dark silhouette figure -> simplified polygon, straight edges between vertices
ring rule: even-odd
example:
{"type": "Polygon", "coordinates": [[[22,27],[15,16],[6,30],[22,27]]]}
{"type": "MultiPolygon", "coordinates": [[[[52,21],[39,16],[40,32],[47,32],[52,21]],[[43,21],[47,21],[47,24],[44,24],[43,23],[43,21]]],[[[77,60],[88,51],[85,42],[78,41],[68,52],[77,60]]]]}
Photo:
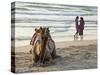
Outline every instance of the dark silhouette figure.
{"type": "Polygon", "coordinates": [[[77,16],[75,20],[76,30],[76,35],[78,32],[78,21],[79,17],[77,16]]]}
{"type": "Polygon", "coordinates": [[[85,23],[83,17],[80,17],[80,21],[79,30],[79,35],[81,39],[82,41],[83,39],[83,32],[85,23]]]}
{"type": "Polygon", "coordinates": [[[78,32],[79,28],[78,30],[79,24],[78,23],[79,19],[78,21],[79,17],[77,16],[75,20],[75,24],[76,30],[74,37],[74,40],[78,39],[78,32]]]}

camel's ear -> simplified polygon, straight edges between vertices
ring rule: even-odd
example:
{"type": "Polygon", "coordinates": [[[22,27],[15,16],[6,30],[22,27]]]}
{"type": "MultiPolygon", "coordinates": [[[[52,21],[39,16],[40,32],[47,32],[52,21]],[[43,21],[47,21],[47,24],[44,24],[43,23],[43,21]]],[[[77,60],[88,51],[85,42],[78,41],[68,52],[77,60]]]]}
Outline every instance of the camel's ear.
{"type": "Polygon", "coordinates": [[[49,27],[47,29],[49,32],[49,27]]]}
{"type": "Polygon", "coordinates": [[[46,28],[49,30],[49,27],[46,28]]]}
{"type": "Polygon", "coordinates": [[[37,31],[37,29],[35,27],[35,31],[37,31]]]}
{"type": "Polygon", "coordinates": [[[42,30],[42,27],[39,28],[42,30]]]}

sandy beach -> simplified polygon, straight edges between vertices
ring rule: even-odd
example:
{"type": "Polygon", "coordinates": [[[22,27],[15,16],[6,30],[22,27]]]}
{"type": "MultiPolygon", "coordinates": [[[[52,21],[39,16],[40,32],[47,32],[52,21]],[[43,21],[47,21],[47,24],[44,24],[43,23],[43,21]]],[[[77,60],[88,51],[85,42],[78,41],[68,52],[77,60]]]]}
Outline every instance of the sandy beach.
{"type": "MultiPolygon", "coordinates": [[[[87,40],[79,41],[81,40],[78,40],[74,41],[70,41],[58,42],[54,43],[56,44],[56,48],[66,48],[70,46],[86,46],[92,44],[96,44],[98,42],[95,40],[87,40]]],[[[27,46],[16,47],[15,50],[17,52],[26,52],[24,53],[29,52],[30,48],[31,50],[31,45],[25,45],[27,46]]]]}
{"type": "Polygon", "coordinates": [[[15,60],[16,64],[15,63],[16,67],[16,72],[20,72],[18,73],[25,72],[40,72],[55,71],[71,70],[87,69],[90,69],[97,68],[97,40],[85,40],[81,41],[71,41],[63,42],[59,42],[57,43],[56,41],[56,47],[57,55],[61,56],[53,60],[54,63],[44,67],[38,66],[33,66],[32,68],[31,63],[32,65],[31,60],[31,56],[33,55],[29,54],[29,51],[31,47],[30,45],[25,46],[21,47],[17,47],[16,50],[15,60]]]}
{"type": "MultiPolygon", "coordinates": [[[[97,41],[98,23],[98,19],[97,10],[98,10],[97,6],[85,6],[61,4],[45,3],[25,2],[21,2],[17,1],[13,3],[12,2],[11,9],[11,58],[12,56],[11,61],[12,65],[11,69],[17,73],[32,72],[40,72],[57,71],[72,70],[91,69],[97,68],[97,41]],[[34,65],[33,67],[32,60],[32,54],[30,54],[31,47],[30,42],[34,33],[36,33],[42,34],[40,35],[38,39],[41,40],[39,38],[47,37],[51,37],[55,42],[56,48],[56,53],[58,56],[57,58],[52,61],[53,62],[49,64],[44,66],[40,66],[34,65]],[[78,34],[81,30],[81,36],[82,34],[82,30],[84,29],[83,33],[84,37],[84,40],[80,40],[80,35],[78,39],[79,40],[74,40],[74,36],[76,33],[76,29],[78,29],[78,34]],[[40,32],[41,28],[39,27],[42,27],[42,33],[40,32]],[[75,20],[78,15],[79,19],[75,20]],[[39,32],[36,30],[39,29],[39,32]],[[75,26],[78,25],[80,26],[75,26]],[[46,28],[48,29],[43,29],[46,28]],[[16,3],[16,7],[15,5],[16,3]]],[[[35,37],[32,39],[36,39],[37,37],[38,35],[36,34],[36,38],[35,37]]]]}

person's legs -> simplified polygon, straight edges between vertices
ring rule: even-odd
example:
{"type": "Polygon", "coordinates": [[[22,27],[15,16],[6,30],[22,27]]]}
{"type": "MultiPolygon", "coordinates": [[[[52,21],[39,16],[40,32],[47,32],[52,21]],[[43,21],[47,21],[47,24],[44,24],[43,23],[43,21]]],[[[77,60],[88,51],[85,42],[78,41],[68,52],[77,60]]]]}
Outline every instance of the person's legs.
{"type": "Polygon", "coordinates": [[[78,40],[78,33],[76,33],[76,40],[78,40]]]}
{"type": "Polygon", "coordinates": [[[83,40],[83,35],[81,35],[80,38],[80,40],[83,40]]]}
{"type": "Polygon", "coordinates": [[[83,40],[83,30],[79,32],[80,38],[80,40],[83,40]]]}
{"type": "Polygon", "coordinates": [[[74,40],[78,40],[78,33],[75,33],[74,38],[74,40]]]}
{"type": "Polygon", "coordinates": [[[78,34],[78,29],[79,31],[78,27],[76,30],[76,34],[78,34]]]}
{"type": "Polygon", "coordinates": [[[76,29],[76,32],[74,36],[74,40],[78,40],[78,29],[76,29]]]}

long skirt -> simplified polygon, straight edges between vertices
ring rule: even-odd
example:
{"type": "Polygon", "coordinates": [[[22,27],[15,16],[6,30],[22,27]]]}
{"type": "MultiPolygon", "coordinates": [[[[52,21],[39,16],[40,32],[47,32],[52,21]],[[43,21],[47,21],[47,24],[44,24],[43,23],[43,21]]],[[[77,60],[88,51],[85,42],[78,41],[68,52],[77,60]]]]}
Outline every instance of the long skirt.
{"type": "Polygon", "coordinates": [[[83,29],[79,29],[79,35],[83,35],[83,29]]]}

